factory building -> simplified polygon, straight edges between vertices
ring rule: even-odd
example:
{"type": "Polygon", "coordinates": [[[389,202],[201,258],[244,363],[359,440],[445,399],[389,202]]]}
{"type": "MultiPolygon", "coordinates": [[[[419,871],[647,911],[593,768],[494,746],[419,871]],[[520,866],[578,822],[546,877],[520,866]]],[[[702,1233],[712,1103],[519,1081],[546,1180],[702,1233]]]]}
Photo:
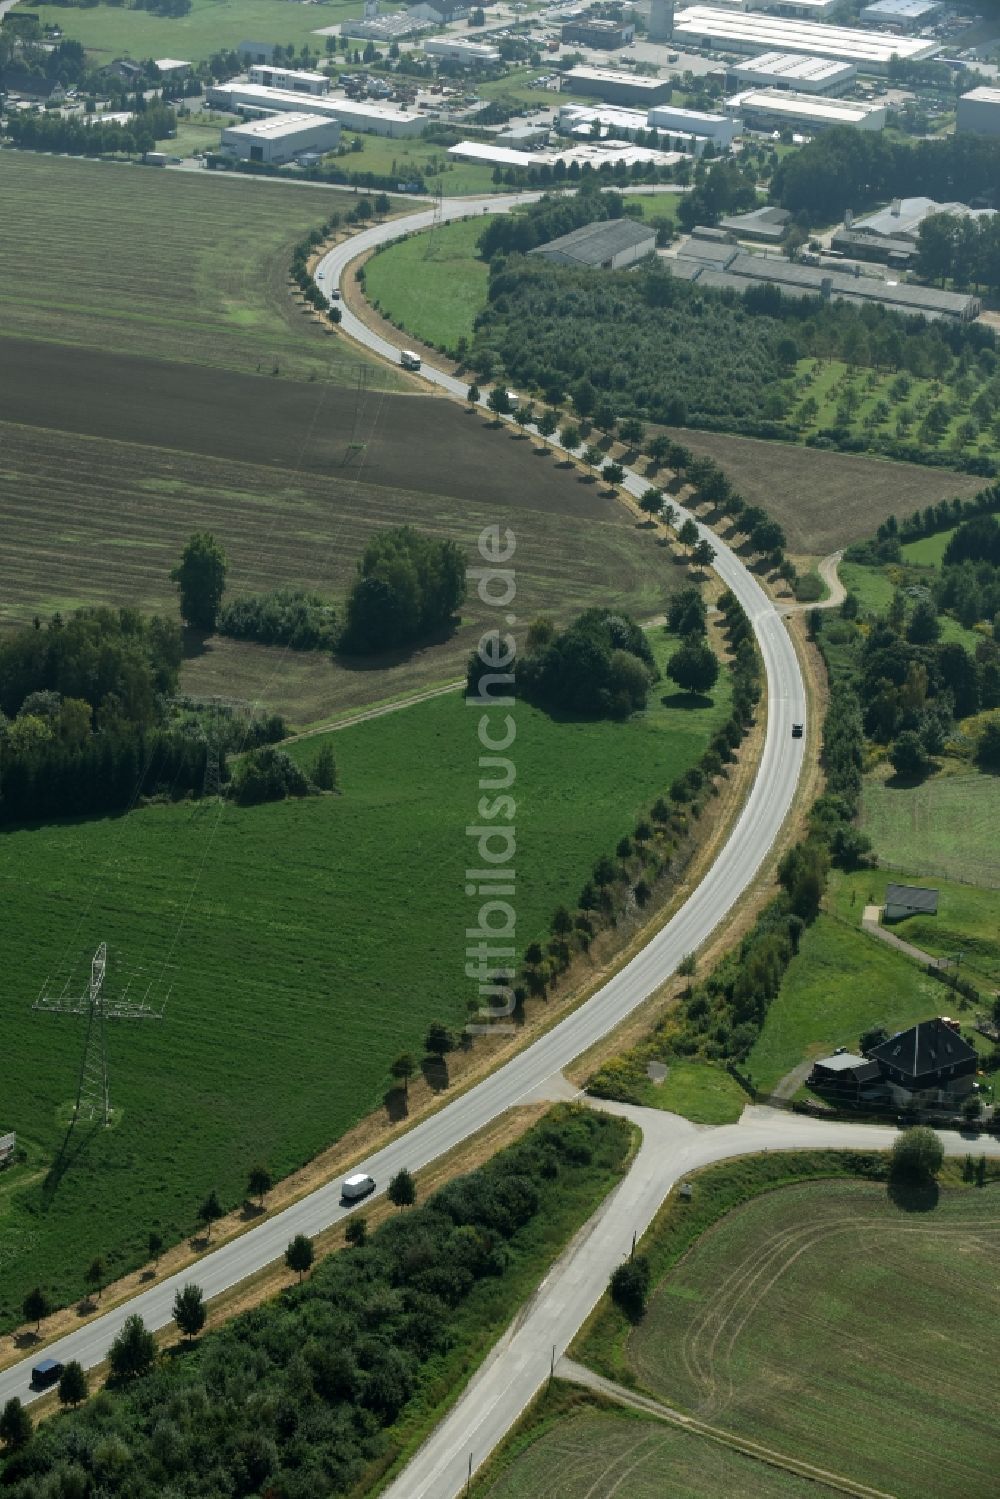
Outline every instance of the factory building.
{"type": "Polygon", "coordinates": [[[635,26],[630,23],[594,17],[583,17],[563,23],[559,32],[563,43],[581,45],[600,50],[616,51],[628,45],[635,38],[635,26]]]}
{"type": "Polygon", "coordinates": [[[840,272],[830,272],[779,259],[742,252],[734,257],[724,270],[689,263],[683,268],[677,263],[678,274],[703,286],[746,292],[751,285],[765,283],[777,286],[783,294],[795,297],[816,296],[832,301],[858,304],[873,303],[906,315],[920,315],[932,320],[969,321],[981,312],[981,300],[975,296],[840,272]]]}
{"type": "Polygon", "coordinates": [[[330,78],[326,74],[310,71],[287,69],[254,64],[249,70],[250,82],[264,86],[317,96],[328,94],[330,86],[330,78]]]}
{"type": "Polygon", "coordinates": [[[612,104],[647,108],[666,101],[672,92],[671,80],[646,77],[626,72],[579,65],[562,74],[567,92],[596,97],[612,104]]]}
{"type": "Polygon", "coordinates": [[[986,135],[1000,135],[1000,88],[988,86],[980,86],[960,97],[957,107],[957,123],[956,127],[958,132],[974,132],[986,135]]]}
{"type": "Polygon", "coordinates": [[[748,129],[767,131],[790,129],[811,134],[837,125],[848,125],[864,131],[880,131],[885,127],[887,116],[886,107],[860,101],[823,98],[776,89],[758,89],[740,93],[726,100],[726,108],[735,116],[740,116],[748,129]]]}
{"type": "Polygon", "coordinates": [[[501,54],[498,48],[482,43],[467,40],[460,38],[441,37],[424,40],[423,51],[429,56],[451,60],[469,66],[485,66],[499,63],[501,54]]]}
{"type": "Polygon", "coordinates": [[[901,240],[916,244],[921,226],[926,219],[943,213],[956,217],[975,219],[992,216],[994,209],[975,210],[958,201],[941,202],[922,196],[893,200],[888,207],[858,219],[848,216],[849,221],[845,227],[851,228],[857,233],[879,238],[901,240]]]}
{"type": "MultiPolygon", "coordinates": [[[[658,129],[651,117],[655,111],[646,112],[603,106],[592,107],[575,104],[561,107],[556,128],[561,132],[584,142],[592,140],[595,123],[609,139],[634,140],[640,135],[645,136],[650,129],[658,129]]],[[[661,132],[669,138],[670,149],[698,157],[702,155],[710,137],[693,133],[689,130],[672,129],[661,132]]]]}
{"type": "Polygon", "coordinates": [[[670,166],[681,159],[680,154],[639,146],[627,141],[604,140],[600,142],[589,141],[548,150],[532,152],[514,149],[496,144],[473,141],[462,141],[448,149],[450,158],[504,167],[529,168],[553,167],[558,161],[567,166],[589,167],[598,171],[602,165],[621,166],[647,165],[670,166]]]}
{"type": "Polygon", "coordinates": [[[770,50],[798,53],[813,57],[831,58],[853,64],[861,73],[880,74],[887,72],[890,61],[895,57],[902,61],[921,61],[935,56],[940,49],[938,43],[919,38],[883,35],[869,31],[795,20],[756,12],[731,11],[709,6],[694,6],[677,13],[673,39],[692,48],[755,53],[770,50]]]}
{"type": "Polygon", "coordinates": [[[713,140],[718,148],[728,148],[739,131],[739,122],[730,116],[713,114],[664,104],[651,108],[648,113],[648,125],[662,131],[680,131],[698,135],[713,140]]]}
{"type": "Polygon", "coordinates": [[[656,230],[629,217],[593,222],[528,251],[528,255],[556,263],[595,269],[621,269],[656,252],[656,230]]]}
{"type": "Polygon", "coordinates": [[[419,113],[402,110],[387,104],[373,104],[351,101],[339,95],[329,94],[319,97],[299,95],[287,90],[270,89],[258,84],[229,83],[210,87],[205,93],[208,104],[237,113],[274,114],[292,112],[314,113],[338,120],[343,128],[361,132],[397,138],[418,136],[427,123],[419,113]]]}
{"type": "Polygon", "coordinates": [[[225,128],[221,132],[220,148],[223,153],[242,160],[277,165],[288,163],[304,152],[324,153],[336,149],[340,139],[340,125],[336,120],[307,113],[290,112],[225,128]]]}
{"type": "Polygon", "coordinates": [[[860,12],[861,21],[868,24],[897,27],[902,30],[917,31],[927,26],[938,17],[943,6],[935,0],[874,0],[874,2],[863,7],[860,12]]]}
{"type": "Polygon", "coordinates": [[[340,25],[340,34],[345,38],[369,40],[389,44],[413,37],[426,28],[429,22],[411,12],[402,11],[385,15],[367,15],[363,17],[345,18],[340,25]]]}
{"type": "Polygon", "coordinates": [[[857,77],[856,65],[827,58],[809,57],[794,53],[769,52],[743,62],[734,62],[727,70],[727,79],[732,87],[744,85],[773,89],[786,88],[801,94],[829,94],[847,86],[857,77]]]}

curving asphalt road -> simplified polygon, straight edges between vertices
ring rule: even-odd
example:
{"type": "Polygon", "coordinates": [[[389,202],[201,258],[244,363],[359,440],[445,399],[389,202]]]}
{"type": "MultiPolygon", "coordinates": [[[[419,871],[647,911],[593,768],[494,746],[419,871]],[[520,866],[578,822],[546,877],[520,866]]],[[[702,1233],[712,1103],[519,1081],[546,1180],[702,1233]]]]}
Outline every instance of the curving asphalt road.
{"type": "MultiPolygon", "coordinates": [[[[772,1150],[809,1149],[886,1150],[898,1136],[896,1130],[885,1126],[828,1122],[760,1107],[747,1107],[739,1124],[705,1128],[668,1113],[604,1102],[594,1105],[633,1120],[643,1131],[643,1142],[628,1173],[572,1241],[475,1374],[456,1403],[383,1495],[383,1499],[456,1499],[463,1491],[470,1471],[474,1473],[501,1442],[540,1389],[607,1288],[611,1272],[628,1256],[635,1233],[640,1238],[675,1184],[687,1174],[724,1159],[772,1150]]],[[[966,1155],[970,1142],[953,1131],[940,1134],[947,1155],[966,1155]]],[[[976,1141],[975,1152],[1000,1156],[1000,1141],[976,1141]]]]}
{"type": "MultiPolygon", "coordinates": [[[[765,740],[757,778],[732,832],[707,875],[672,918],[631,961],[586,1002],[503,1067],[357,1166],[375,1177],[380,1190],[401,1167],[418,1170],[476,1133],[514,1104],[540,1089],[576,1057],[591,1047],[661,987],[687,954],[697,949],[722,922],[759,871],[790,809],[803,762],[804,741],[791,739],[791,724],[805,718],[805,691],[793,645],[775,607],[736,555],[701,524],[716,550],[715,570],[739,599],[753,623],[766,672],[768,714],[765,740]]],[[[169,1324],[175,1292],[189,1280],[199,1284],[209,1300],[281,1257],[294,1234],[314,1235],[345,1217],[337,1183],[331,1182],[198,1262],[45,1347],[46,1355],[90,1367],[102,1361],[126,1317],[137,1312],[152,1329],[169,1324]]],[[[317,269],[319,284],[329,291],[351,260],[367,247],[431,224],[433,210],[373,227],[328,254],[317,269]]],[[[25,1401],[35,1398],[29,1384],[32,1356],[0,1372],[0,1405],[15,1394],[25,1401]]],[[[532,201],[538,193],[442,205],[445,218],[463,217],[471,211],[507,211],[513,201],[532,201]]],[[[387,358],[398,359],[398,350],[368,329],[344,307],[343,331],[387,358]]],[[[467,389],[460,381],[424,366],[424,377],[463,399],[467,389]]],[[[626,487],[637,496],[648,486],[637,474],[627,474],[626,487]]]]}

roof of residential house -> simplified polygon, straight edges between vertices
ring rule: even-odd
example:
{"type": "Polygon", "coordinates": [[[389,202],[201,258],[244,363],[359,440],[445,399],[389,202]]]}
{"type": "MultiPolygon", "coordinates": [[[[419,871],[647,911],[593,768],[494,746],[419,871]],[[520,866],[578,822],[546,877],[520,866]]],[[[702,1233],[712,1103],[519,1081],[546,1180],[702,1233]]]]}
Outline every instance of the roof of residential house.
{"type": "Polygon", "coordinates": [[[890,883],[886,886],[885,905],[904,905],[915,911],[920,911],[929,914],[937,914],[939,893],[937,889],[890,883]]]}
{"type": "Polygon", "coordinates": [[[529,251],[529,255],[544,255],[555,252],[587,265],[599,266],[616,255],[640,245],[655,243],[655,231],[649,226],[628,217],[591,223],[529,251]]]}
{"type": "Polygon", "coordinates": [[[871,1052],[871,1058],[886,1067],[897,1070],[915,1079],[976,1059],[976,1050],[938,1017],[923,1022],[892,1037],[871,1052]]]}

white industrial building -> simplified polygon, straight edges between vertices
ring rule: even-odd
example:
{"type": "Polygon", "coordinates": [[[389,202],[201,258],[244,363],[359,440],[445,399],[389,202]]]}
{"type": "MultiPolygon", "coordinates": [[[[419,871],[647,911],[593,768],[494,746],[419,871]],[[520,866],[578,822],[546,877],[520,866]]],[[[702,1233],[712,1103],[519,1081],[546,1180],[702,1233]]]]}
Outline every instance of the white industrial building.
{"type": "Polygon", "coordinates": [[[499,48],[484,43],[471,41],[458,37],[440,37],[426,39],[422,45],[426,55],[448,59],[469,66],[499,64],[501,54],[499,48]]]}
{"type": "Polygon", "coordinates": [[[856,100],[842,100],[789,92],[778,89],[761,89],[742,92],[726,100],[726,107],[750,129],[771,131],[788,129],[809,133],[839,125],[848,125],[863,131],[881,131],[886,125],[887,107],[856,100]]]}
{"type": "Polygon", "coordinates": [[[960,97],[957,107],[957,132],[975,132],[987,135],[1000,135],[1000,88],[988,86],[980,86],[960,97]]]}
{"type": "Polygon", "coordinates": [[[165,57],[155,60],[155,65],[163,78],[174,79],[185,76],[191,69],[193,64],[189,61],[165,57]]]}
{"type": "Polygon", "coordinates": [[[208,104],[236,113],[243,112],[270,114],[293,112],[313,113],[337,119],[344,128],[360,132],[398,138],[419,136],[426,123],[425,118],[416,112],[403,110],[390,105],[348,101],[345,96],[330,94],[322,96],[300,95],[288,90],[270,89],[258,84],[229,83],[212,86],[205,92],[208,104]]]}
{"type": "Polygon", "coordinates": [[[891,36],[865,30],[825,25],[756,12],[731,11],[709,6],[696,5],[677,13],[674,27],[674,40],[692,48],[755,53],[770,50],[799,53],[814,57],[826,57],[852,63],[863,73],[885,73],[893,57],[906,61],[920,61],[933,57],[940,49],[939,43],[916,37],[891,36]]]}
{"type": "Polygon", "coordinates": [[[254,64],[249,70],[250,82],[268,87],[288,90],[292,92],[317,96],[328,94],[330,86],[330,79],[328,75],[312,71],[287,69],[254,64]]]}
{"type": "Polygon", "coordinates": [[[681,131],[711,139],[717,147],[728,148],[739,131],[738,122],[726,115],[718,115],[665,104],[661,104],[651,108],[648,113],[648,125],[662,131],[681,131]]]}
{"type": "MultiPolygon", "coordinates": [[[[584,143],[594,140],[594,126],[598,125],[603,137],[620,140],[635,140],[641,133],[644,137],[650,128],[657,128],[648,113],[599,105],[591,107],[572,103],[561,108],[557,123],[558,131],[584,143]]],[[[709,137],[686,130],[672,129],[663,133],[669,135],[669,145],[675,151],[700,157],[703,153],[709,137]]]]}
{"type": "Polygon", "coordinates": [[[769,52],[743,62],[734,62],[727,70],[727,74],[734,84],[752,85],[767,88],[787,88],[803,94],[826,94],[848,85],[857,77],[856,65],[828,58],[810,57],[795,53],[769,52]]]}
{"type": "Polygon", "coordinates": [[[222,129],[220,145],[222,152],[242,160],[279,165],[291,161],[304,152],[326,153],[336,148],[340,139],[340,125],[336,120],[309,113],[288,112],[222,129]]]}
{"type": "Polygon", "coordinates": [[[566,165],[589,166],[598,171],[603,164],[629,166],[652,163],[658,166],[672,165],[682,158],[678,152],[666,152],[636,145],[627,141],[603,140],[599,142],[583,142],[549,150],[528,152],[489,143],[474,141],[462,141],[448,149],[448,157],[494,166],[533,169],[554,165],[560,161],[566,165]]]}
{"type": "Polygon", "coordinates": [[[339,120],[343,127],[357,132],[395,138],[406,138],[419,136],[427,122],[422,115],[390,105],[337,99],[332,101],[331,113],[339,120]]]}
{"type": "Polygon", "coordinates": [[[905,30],[917,30],[930,24],[940,13],[942,7],[938,0],[874,0],[874,2],[863,7],[860,12],[860,18],[863,22],[883,26],[895,26],[905,30]]]}
{"type": "Polygon", "coordinates": [[[592,106],[577,104],[569,104],[560,107],[556,127],[559,131],[569,134],[579,131],[581,126],[591,128],[596,124],[619,137],[630,138],[640,131],[645,133],[649,127],[647,111],[634,110],[599,104],[592,106]]]}

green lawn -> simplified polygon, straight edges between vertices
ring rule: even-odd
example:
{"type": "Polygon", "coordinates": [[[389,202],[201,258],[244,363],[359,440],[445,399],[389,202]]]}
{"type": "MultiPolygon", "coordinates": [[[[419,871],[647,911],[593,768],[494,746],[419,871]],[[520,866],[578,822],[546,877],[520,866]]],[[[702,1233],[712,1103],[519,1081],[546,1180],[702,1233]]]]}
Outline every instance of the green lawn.
{"type": "MultiPolygon", "coordinates": [[[[353,384],[364,356],[357,346],[324,334],[318,322],[304,317],[290,298],[287,282],[292,247],[307,231],[355,201],[353,194],[208,173],[181,173],[5,150],[0,156],[0,294],[3,334],[226,367],[247,373],[277,363],[288,377],[331,379],[353,384]],[[44,265],[44,295],[38,268],[44,265]]],[[[394,371],[372,364],[368,380],[374,385],[397,389],[400,382],[394,371]]],[[[146,12],[123,12],[105,8],[59,12],[60,16],[144,16],[146,12]]]]}
{"type": "Polygon", "coordinates": [[[880,862],[893,869],[905,869],[923,880],[946,878],[994,890],[1000,889],[1000,850],[996,831],[1000,824],[1000,777],[971,773],[935,776],[914,787],[898,788],[871,776],[865,779],[862,806],[862,826],[871,838],[880,862]]]}
{"type": "MultiPolygon", "coordinates": [[[[1000,984],[1000,927],[997,896],[994,889],[981,889],[972,885],[948,882],[934,876],[932,886],[940,892],[937,916],[914,916],[893,924],[892,928],[901,938],[934,955],[951,957],[962,952],[961,971],[980,987],[992,988],[1000,984]]],[[[906,867],[868,871],[835,876],[830,885],[830,900],[837,915],[848,921],[854,920],[865,902],[884,903],[885,886],[891,881],[915,884],[928,882],[928,875],[906,867]]]]}
{"type": "Polygon", "coordinates": [[[723,1068],[712,1063],[679,1059],[670,1061],[667,1079],[658,1084],[647,1078],[639,1090],[641,1105],[679,1114],[697,1123],[716,1125],[737,1122],[749,1100],[747,1094],[723,1068]]]}
{"type": "Polygon", "coordinates": [[[944,552],[954,533],[954,529],[939,532],[902,545],[901,551],[904,561],[913,566],[936,568],[941,566],[944,552]]]}
{"type": "Polygon", "coordinates": [[[315,36],[315,30],[363,13],[363,0],[324,0],[322,7],[277,0],[193,0],[190,14],[176,18],[159,17],[148,11],[105,4],[71,8],[61,5],[23,3],[21,8],[38,15],[42,24],[61,27],[66,37],[82,42],[87,49],[106,56],[106,61],[123,54],[137,58],[168,56],[198,62],[218,51],[235,47],[246,39],[299,47],[306,42],[315,50],[323,50],[325,38],[315,36]]]}
{"type": "MultiPolygon", "coordinates": [[[[343,794],[245,809],[185,804],[152,807],[129,816],[10,831],[0,839],[0,876],[8,982],[0,999],[6,1067],[2,1126],[16,1129],[38,1171],[53,1167],[47,1183],[19,1191],[0,1222],[0,1327],[12,1325],[26,1289],[39,1281],[61,1302],[83,1292],[83,1270],[99,1252],[115,1274],[142,1260],[147,1234],[156,1225],[170,1241],[193,1229],[196,1208],[213,1185],[228,1206],[241,1200],[248,1168],[260,1158],[279,1176],[305,1161],[380,1103],[389,1083],[388,1064],[401,1050],[419,1051],[430,1019],[461,1027],[477,992],[465,973],[465,931],[474,912],[463,886],[476,849],[465,831],[478,817],[478,715],[450,695],[333,735],[343,794]],[[115,1129],[63,1139],[84,1037],[79,1021],[30,1011],[42,986],[82,985],[91,953],[103,939],[111,956],[110,992],[171,993],[162,1023],[112,1025],[109,1041],[115,1129]]],[[[724,689],[711,709],[686,711],[661,705],[627,723],[558,723],[524,704],[516,708],[517,945],[543,937],[556,904],[573,904],[590,870],[680,771],[695,762],[729,707],[724,689]]],[[[322,743],[311,739],[292,751],[308,765],[322,743]]]]}
{"type": "Polygon", "coordinates": [[[419,138],[398,139],[346,132],[343,137],[344,142],[360,142],[360,149],[345,154],[328,156],[327,162],[350,173],[368,172],[389,175],[404,182],[417,175],[423,176],[428,193],[440,190],[446,196],[494,194],[499,190],[493,182],[491,166],[473,162],[465,162],[449,157],[446,147],[419,138]]]}
{"type": "Polygon", "coordinates": [[[477,241],[483,230],[482,218],[472,218],[441,226],[432,232],[419,233],[388,248],[366,263],[366,294],[390,320],[426,341],[442,347],[454,348],[460,337],[472,338],[475,318],[486,302],[489,268],[478,256],[477,241]]]}
{"type": "Polygon", "coordinates": [[[663,1277],[642,1321],[627,1337],[626,1360],[636,1381],[652,1395],[721,1427],[903,1499],[955,1499],[994,1488],[1000,1453],[994,1383],[987,1375],[995,1355],[995,1258],[1000,1226],[1000,1188],[943,1190],[932,1208],[918,1213],[894,1202],[880,1183],[830,1181],[801,1184],[758,1196],[715,1223],[663,1277]]]}
{"type": "Polygon", "coordinates": [[[765,1024],[745,1066],[759,1089],[769,1091],[801,1061],[830,1054],[838,1045],[856,1050],[860,1034],[871,1025],[882,1024],[891,1032],[941,1012],[944,991],[939,983],[924,974],[916,964],[859,929],[867,892],[854,887],[855,902],[844,921],[823,913],[803,935],[800,950],[787,969],[780,990],[768,1009],[765,1024]]]}

